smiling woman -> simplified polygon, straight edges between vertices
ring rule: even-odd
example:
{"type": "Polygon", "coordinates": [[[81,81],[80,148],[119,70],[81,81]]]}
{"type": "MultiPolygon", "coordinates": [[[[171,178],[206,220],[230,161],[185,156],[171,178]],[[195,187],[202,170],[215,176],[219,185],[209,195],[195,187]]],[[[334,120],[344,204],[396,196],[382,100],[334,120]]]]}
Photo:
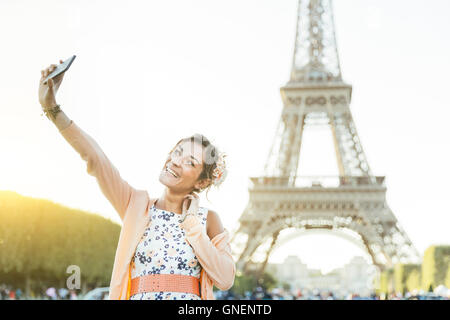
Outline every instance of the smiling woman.
{"type": "Polygon", "coordinates": [[[218,214],[204,207],[199,207],[199,198],[196,192],[201,192],[212,185],[220,185],[226,175],[224,155],[202,135],[198,134],[180,140],[170,152],[160,174],[159,181],[166,186],[160,198],[150,198],[146,190],[138,190],[130,186],[122,177],[93,138],[86,133],[67,117],[56,102],[55,95],[61,84],[64,73],[44,83],[45,79],[57,66],[53,64],[41,71],[41,79],[39,85],[39,101],[47,117],[54,122],[62,135],[87,163],[87,172],[96,178],[102,192],[111,203],[121,217],[123,224],[116,254],[110,286],[110,299],[214,299],[212,287],[216,285],[219,289],[226,290],[233,285],[236,268],[232,257],[228,231],[224,229],[218,214]]]}
{"type": "Polygon", "coordinates": [[[180,178],[183,174],[187,178],[191,178],[191,181],[188,181],[188,185],[194,185],[193,192],[201,192],[207,189],[207,194],[212,185],[218,186],[223,181],[223,177],[226,176],[226,169],[219,165],[224,162],[223,158],[227,155],[220,153],[216,147],[203,135],[199,134],[195,134],[177,142],[174,148],[169,152],[168,157],[160,177],[161,183],[165,184],[162,179],[164,172],[171,173],[171,177],[180,178]]]}

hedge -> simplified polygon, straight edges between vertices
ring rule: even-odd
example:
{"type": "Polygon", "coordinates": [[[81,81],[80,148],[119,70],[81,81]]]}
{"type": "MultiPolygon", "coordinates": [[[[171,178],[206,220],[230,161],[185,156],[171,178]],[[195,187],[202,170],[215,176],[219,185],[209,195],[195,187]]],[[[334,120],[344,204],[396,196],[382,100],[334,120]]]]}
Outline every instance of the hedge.
{"type": "Polygon", "coordinates": [[[71,265],[79,265],[81,272],[81,283],[97,286],[108,286],[110,280],[114,258],[121,227],[112,221],[95,214],[65,207],[47,200],[26,197],[10,191],[0,191],[0,281],[15,285],[23,285],[25,281],[32,280],[59,283],[64,283],[70,274],[66,273],[67,267],[71,265]]]}
{"type": "Polygon", "coordinates": [[[448,270],[450,263],[450,246],[446,245],[434,245],[427,248],[424,254],[422,266],[422,278],[421,283],[422,289],[427,291],[432,290],[438,286],[438,285],[445,284],[445,280],[448,270]]]}
{"type": "Polygon", "coordinates": [[[415,289],[418,290],[420,289],[420,276],[421,266],[417,264],[405,264],[397,263],[394,269],[395,287],[395,291],[403,294],[407,291],[411,291],[415,289]]]}

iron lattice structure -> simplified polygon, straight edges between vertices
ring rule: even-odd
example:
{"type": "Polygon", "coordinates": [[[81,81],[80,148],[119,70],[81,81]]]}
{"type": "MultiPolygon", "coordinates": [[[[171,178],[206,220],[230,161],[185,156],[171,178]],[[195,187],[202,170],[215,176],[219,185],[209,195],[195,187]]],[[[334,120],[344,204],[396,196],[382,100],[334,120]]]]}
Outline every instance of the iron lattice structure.
{"type": "Polygon", "coordinates": [[[342,80],[335,35],[332,6],[330,0],[299,0],[295,46],[290,80],[280,89],[283,103],[283,107],[274,138],[267,158],[262,177],[250,177],[249,202],[239,220],[239,227],[233,235],[232,245],[238,269],[242,271],[252,267],[263,271],[271,252],[288,240],[312,230],[331,232],[359,245],[369,253],[375,266],[382,270],[397,263],[420,263],[420,256],[387,204],[384,177],[372,174],[357,133],[350,109],[352,86],[342,80]],[[317,123],[329,126],[332,133],[339,173],[337,177],[305,177],[297,174],[304,127],[317,123]],[[296,231],[284,236],[282,231],[291,228],[296,231]]]}

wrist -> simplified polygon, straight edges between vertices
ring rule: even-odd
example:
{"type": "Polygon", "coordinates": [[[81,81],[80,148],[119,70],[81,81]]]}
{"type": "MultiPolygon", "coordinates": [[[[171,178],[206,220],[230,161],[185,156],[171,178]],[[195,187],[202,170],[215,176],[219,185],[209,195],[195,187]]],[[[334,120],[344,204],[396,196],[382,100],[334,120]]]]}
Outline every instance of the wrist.
{"type": "Polygon", "coordinates": [[[47,110],[52,109],[60,105],[55,102],[48,105],[49,106],[41,105],[41,106],[43,110],[47,110]]]}
{"type": "Polygon", "coordinates": [[[59,104],[55,104],[54,106],[46,108],[43,108],[43,112],[44,112],[47,118],[53,121],[56,119],[58,113],[62,111],[59,104]]]}
{"type": "Polygon", "coordinates": [[[190,215],[186,215],[185,219],[180,224],[183,229],[187,229],[188,230],[195,226],[200,224],[200,220],[199,220],[198,216],[197,216],[193,214],[188,214],[190,215]]]}

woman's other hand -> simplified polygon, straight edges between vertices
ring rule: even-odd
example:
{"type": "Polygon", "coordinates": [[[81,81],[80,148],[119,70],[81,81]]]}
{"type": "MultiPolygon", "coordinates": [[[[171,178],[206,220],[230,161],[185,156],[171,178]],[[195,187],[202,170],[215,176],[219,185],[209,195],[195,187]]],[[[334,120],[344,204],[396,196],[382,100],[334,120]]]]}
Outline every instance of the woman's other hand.
{"type": "Polygon", "coordinates": [[[192,193],[185,196],[184,199],[182,207],[182,221],[184,221],[187,216],[190,215],[197,215],[199,207],[199,197],[196,193],[192,193]]]}

